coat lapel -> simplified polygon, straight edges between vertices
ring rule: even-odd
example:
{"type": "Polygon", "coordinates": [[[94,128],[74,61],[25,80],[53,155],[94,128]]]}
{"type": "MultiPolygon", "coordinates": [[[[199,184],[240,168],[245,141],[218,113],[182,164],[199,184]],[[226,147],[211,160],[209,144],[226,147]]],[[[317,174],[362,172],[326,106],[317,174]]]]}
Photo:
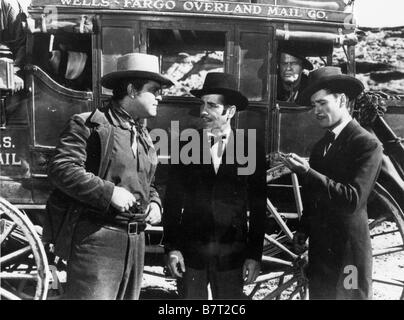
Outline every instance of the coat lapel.
{"type": "Polygon", "coordinates": [[[200,138],[200,164],[199,166],[204,175],[212,176],[216,176],[216,175],[213,164],[212,157],[210,151],[210,149],[209,142],[207,146],[204,143],[205,136],[204,138],[204,132],[201,128],[201,130],[199,130],[200,138]],[[204,159],[205,153],[210,162],[208,163],[204,163],[204,159]]]}
{"type": "MultiPolygon", "coordinates": [[[[229,172],[229,170],[233,170],[236,166],[236,152],[235,133],[233,129],[232,129],[226,145],[223,152],[221,164],[220,165],[217,174],[217,176],[222,175],[229,172]],[[231,153],[229,154],[228,155],[229,148],[233,149],[231,153]],[[232,158],[232,163],[228,163],[228,161],[226,160],[231,160],[232,158]],[[226,159],[228,158],[226,157],[231,157],[230,159],[226,159]]],[[[213,162],[212,164],[213,172],[214,172],[213,162]]]]}
{"type": "Polygon", "coordinates": [[[326,154],[324,158],[325,160],[334,159],[341,151],[344,147],[346,142],[346,139],[349,137],[353,130],[358,124],[354,118],[353,120],[352,120],[348,123],[338,136],[326,154]]]}

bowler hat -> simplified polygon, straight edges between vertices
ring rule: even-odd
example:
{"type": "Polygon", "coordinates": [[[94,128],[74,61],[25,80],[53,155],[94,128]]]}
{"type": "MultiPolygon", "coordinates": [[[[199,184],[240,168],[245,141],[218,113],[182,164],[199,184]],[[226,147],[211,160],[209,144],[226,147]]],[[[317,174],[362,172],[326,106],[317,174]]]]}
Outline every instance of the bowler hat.
{"type": "Polygon", "coordinates": [[[158,57],[153,55],[146,54],[140,53],[130,53],[122,56],[117,59],[117,70],[112,72],[105,75],[101,78],[101,85],[109,89],[113,89],[116,84],[118,80],[137,78],[151,80],[155,81],[159,83],[163,86],[169,86],[173,85],[173,82],[159,73],[159,68],[158,57]]]}
{"type": "Polygon", "coordinates": [[[237,107],[237,111],[244,110],[248,105],[248,99],[237,90],[237,85],[235,77],[233,75],[226,73],[212,72],[207,74],[203,85],[202,89],[196,90],[190,90],[191,94],[199,98],[204,95],[211,94],[220,94],[224,96],[228,104],[234,105],[237,107]]]}
{"type": "Polygon", "coordinates": [[[328,66],[327,67],[323,67],[309,73],[308,84],[306,88],[302,91],[301,96],[298,103],[304,105],[309,105],[310,103],[311,96],[318,91],[322,89],[330,89],[338,93],[344,93],[351,99],[356,98],[364,89],[362,82],[354,77],[348,75],[342,74],[341,68],[328,66]]]}

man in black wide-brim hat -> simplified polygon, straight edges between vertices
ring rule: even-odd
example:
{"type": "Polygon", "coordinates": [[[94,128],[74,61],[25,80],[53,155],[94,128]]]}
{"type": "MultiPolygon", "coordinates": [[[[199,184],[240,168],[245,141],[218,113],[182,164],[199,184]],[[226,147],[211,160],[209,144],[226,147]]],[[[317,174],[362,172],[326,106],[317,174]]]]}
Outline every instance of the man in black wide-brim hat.
{"type": "Polygon", "coordinates": [[[353,77],[342,74],[339,67],[324,67],[312,72],[309,76],[308,86],[302,94],[301,103],[305,105],[312,104],[315,118],[319,125],[326,130],[325,136],[316,143],[312,150],[309,162],[293,153],[283,157],[284,164],[300,175],[303,187],[304,210],[300,225],[294,237],[295,248],[301,251],[307,238],[309,238],[309,260],[308,271],[310,299],[372,299],[372,251],[368,225],[367,201],[380,171],[382,160],[382,147],[379,141],[352,119],[348,107],[348,101],[357,97],[363,90],[363,84],[353,77]]]}
{"type": "Polygon", "coordinates": [[[265,158],[263,146],[258,146],[256,138],[250,139],[246,136],[235,134],[230,124],[237,111],[246,109],[249,101],[238,91],[235,78],[231,74],[211,72],[207,75],[202,89],[190,91],[193,95],[201,99],[200,116],[204,127],[199,133],[201,139],[211,140],[211,145],[201,146],[203,156],[203,149],[211,160],[207,163],[202,161],[188,165],[181,163],[177,166],[173,165],[165,200],[163,220],[165,245],[169,270],[173,275],[182,279],[181,293],[184,299],[208,299],[208,284],[210,284],[212,299],[243,299],[243,285],[253,282],[259,273],[264,233],[265,209],[265,158]],[[256,168],[249,173],[241,175],[239,169],[245,165],[238,162],[237,154],[243,151],[238,148],[248,144],[255,144],[256,152],[247,157],[256,161],[256,168]],[[247,213],[248,207],[250,212],[249,227],[247,223],[247,213]]]}

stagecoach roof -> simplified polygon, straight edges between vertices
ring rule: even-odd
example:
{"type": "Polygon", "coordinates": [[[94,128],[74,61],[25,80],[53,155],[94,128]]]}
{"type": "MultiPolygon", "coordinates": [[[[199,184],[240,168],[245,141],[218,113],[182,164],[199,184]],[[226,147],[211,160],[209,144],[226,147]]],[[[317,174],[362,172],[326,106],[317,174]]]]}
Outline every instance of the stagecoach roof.
{"type": "Polygon", "coordinates": [[[326,1],[320,0],[243,0],[237,1],[191,0],[32,0],[31,6],[31,10],[42,10],[46,14],[52,14],[58,9],[65,11],[70,9],[88,13],[105,12],[114,12],[139,13],[160,15],[199,16],[220,16],[285,20],[340,23],[345,24],[348,28],[352,27],[352,21],[353,1],[345,0],[326,1]]]}

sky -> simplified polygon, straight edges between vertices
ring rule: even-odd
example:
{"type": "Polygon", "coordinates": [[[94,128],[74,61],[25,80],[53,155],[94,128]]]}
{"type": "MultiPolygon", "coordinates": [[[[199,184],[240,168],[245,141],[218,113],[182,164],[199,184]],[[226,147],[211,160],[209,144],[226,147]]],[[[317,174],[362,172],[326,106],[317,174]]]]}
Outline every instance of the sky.
{"type": "Polygon", "coordinates": [[[404,26],[404,0],[355,0],[355,9],[354,14],[357,21],[358,26],[363,27],[383,27],[404,26]]]}

